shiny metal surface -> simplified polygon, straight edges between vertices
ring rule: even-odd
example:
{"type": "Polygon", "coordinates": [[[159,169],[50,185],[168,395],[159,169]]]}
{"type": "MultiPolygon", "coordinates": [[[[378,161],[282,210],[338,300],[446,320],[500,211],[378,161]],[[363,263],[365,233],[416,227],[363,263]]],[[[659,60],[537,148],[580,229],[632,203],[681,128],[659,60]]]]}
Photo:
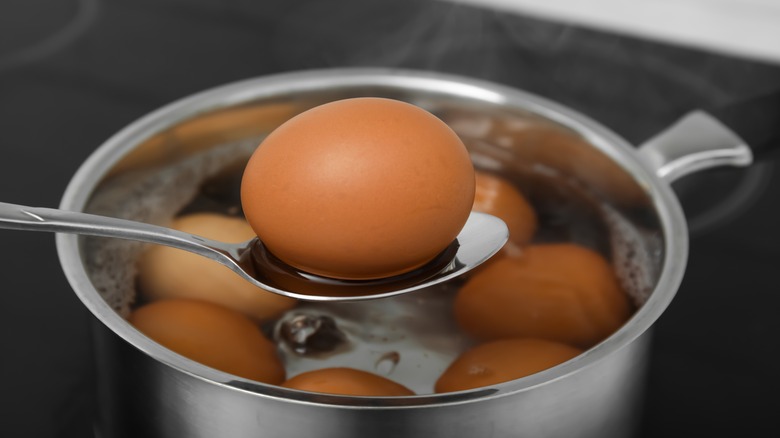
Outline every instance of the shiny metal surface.
{"type": "Polygon", "coordinates": [[[659,176],[670,183],[690,173],[713,167],[727,165],[746,166],[752,163],[752,152],[746,143],[715,118],[703,111],[695,111],[686,115],[674,124],[645,142],[639,148],[639,152],[656,171],[659,176]]]}
{"type": "Polygon", "coordinates": [[[310,294],[273,285],[270,280],[259,274],[254,266],[259,262],[251,257],[252,249],[259,244],[257,238],[235,244],[221,242],[184,232],[151,224],[71,211],[18,205],[0,202],[0,228],[34,231],[57,232],[135,240],[154,244],[165,245],[191,252],[226,266],[249,282],[262,289],[293,298],[311,301],[351,301],[382,298],[416,291],[448,280],[468,272],[481,264],[501,249],[508,239],[508,229],[502,220],[484,213],[472,212],[453,246],[454,256],[448,253],[443,267],[435,266],[429,272],[427,264],[412,275],[405,275],[378,280],[353,281],[347,282],[307,275],[301,278],[302,285],[323,283],[323,287],[317,289],[324,294],[310,294]],[[331,285],[349,292],[339,295],[326,295],[331,285]]]}
{"type": "Polygon", "coordinates": [[[630,436],[641,407],[638,402],[642,389],[650,335],[646,334],[615,353],[610,359],[561,379],[552,380],[531,390],[500,397],[490,396],[491,390],[478,400],[460,400],[454,396],[446,404],[435,398],[420,397],[416,406],[395,406],[367,401],[355,406],[322,403],[314,396],[307,402],[286,399],[283,393],[272,393],[267,397],[260,397],[252,390],[231,389],[181,371],[141,354],[127,343],[117,341],[116,335],[102,325],[95,324],[97,346],[101,354],[98,359],[99,404],[101,413],[97,426],[102,438],[161,437],[204,437],[227,436],[239,438],[261,437],[282,438],[309,435],[325,438],[360,437],[394,438],[401,437],[449,438],[454,437],[589,437],[622,438],[630,436]]]}
{"type": "MultiPolygon", "coordinates": [[[[596,172],[581,175],[586,184],[603,182],[606,174],[605,194],[613,190],[615,202],[634,201],[651,211],[662,247],[653,292],[621,329],[583,354],[561,365],[524,378],[488,387],[452,393],[389,398],[367,398],[306,393],[240,379],[193,362],[158,345],[135,330],[101,298],[86,273],[76,236],[57,234],[57,246],[63,268],[77,295],[96,317],[100,402],[98,427],[104,437],[144,436],[155,437],[265,436],[270,437],[308,436],[449,437],[622,437],[630,435],[639,406],[650,328],[672,300],[682,279],[688,252],[688,239],[683,213],[667,182],[627,142],[590,119],[557,104],[517,90],[482,81],[434,73],[381,69],[340,69],[287,74],[236,83],[205,92],[167,106],[128,126],[98,149],[77,172],[62,199],[62,209],[83,210],[93,192],[123,163],[124,156],[136,148],[150,148],[156,137],[206,112],[261,102],[284,102],[293,105],[367,94],[397,98],[440,109],[444,120],[454,124],[462,113],[473,134],[500,143],[510,136],[490,137],[499,118],[533,117],[586,140],[573,154],[536,155],[549,160],[550,170],[576,160],[576,168],[596,167],[596,172]]],[[[506,165],[506,150],[499,147],[495,156],[485,157],[480,164],[485,167],[506,165]]]]}

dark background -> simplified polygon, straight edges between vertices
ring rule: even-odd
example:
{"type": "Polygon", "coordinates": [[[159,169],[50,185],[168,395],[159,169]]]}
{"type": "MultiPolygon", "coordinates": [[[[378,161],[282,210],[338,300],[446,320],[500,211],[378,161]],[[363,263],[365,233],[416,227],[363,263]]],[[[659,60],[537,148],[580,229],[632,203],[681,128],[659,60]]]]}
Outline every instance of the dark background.
{"type": "MultiPolygon", "coordinates": [[[[143,114],[188,94],[236,80],[284,71],[341,66],[392,66],[455,73],[512,85],[568,104],[610,127],[634,143],[639,143],[690,109],[722,105],[780,89],[780,66],[649,42],[580,28],[446,3],[414,1],[88,0],[1,0],[0,15],[0,201],[54,208],[77,166],[108,137],[143,114]]],[[[643,421],[637,434],[641,437],[714,436],[765,436],[777,431],[780,290],[777,275],[780,258],[780,202],[780,181],[774,169],[780,158],[772,153],[763,163],[747,169],[709,171],[676,184],[690,221],[692,236],[690,262],[680,293],[656,326],[643,421]]],[[[59,267],[52,234],[0,231],[0,436],[51,437],[92,437],[93,365],[89,326],[92,318],[73,294],[59,267]]]]}

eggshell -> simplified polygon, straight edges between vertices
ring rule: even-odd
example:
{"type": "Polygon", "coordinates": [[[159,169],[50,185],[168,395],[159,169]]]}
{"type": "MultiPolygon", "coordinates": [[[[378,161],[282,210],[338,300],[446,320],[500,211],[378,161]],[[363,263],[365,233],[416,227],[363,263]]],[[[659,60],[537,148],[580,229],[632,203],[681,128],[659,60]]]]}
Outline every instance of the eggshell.
{"type": "Polygon", "coordinates": [[[537,214],[523,194],[510,183],[501,177],[478,170],[475,174],[476,187],[473,210],[490,214],[502,219],[509,229],[509,238],[511,242],[520,245],[528,244],[533,237],[538,225],[537,214]]]}
{"type": "MultiPolygon", "coordinates": [[[[174,298],[192,298],[215,303],[243,313],[255,319],[262,320],[270,319],[295,306],[296,300],[263,290],[246,281],[228,268],[206,258],[184,251],[165,246],[151,246],[138,260],[138,282],[143,298],[147,300],[156,300],[174,298]]],[[[243,242],[255,236],[254,232],[244,219],[213,213],[195,213],[176,218],[170,226],[175,229],[215,240],[234,243],[243,242]]]]}
{"type": "Polygon", "coordinates": [[[436,382],[435,387],[436,392],[450,392],[482,387],[496,384],[528,376],[560,364],[581,354],[582,350],[557,342],[539,339],[525,338],[523,339],[504,339],[481,344],[465,352],[452,363],[436,382]]]}
{"type": "Polygon", "coordinates": [[[384,377],[364,371],[350,368],[325,368],[299,374],[283,383],[282,386],[289,388],[313,392],[360,396],[402,396],[415,395],[412,391],[402,385],[384,377]]]}
{"type": "Polygon", "coordinates": [[[358,279],[380,278],[403,273],[424,265],[452,243],[468,218],[474,199],[474,172],[467,150],[456,134],[435,116],[411,104],[383,98],[356,98],[332,102],[309,110],[284,123],[267,137],[252,156],[244,173],[241,190],[242,203],[247,220],[271,253],[290,265],[310,273],[337,278],[358,279]]]}
{"type": "Polygon", "coordinates": [[[627,320],[631,311],[629,302],[608,262],[596,252],[574,243],[529,245],[521,254],[508,255],[493,262],[473,275],[457,293],[453,306],[456,319],[463,330],[480,339],[494,339],[506,337],[535,337],[558,341],[581,347],[589,347],[609,336],[627,320]]]}
{"type": "Polygon", "coordinates": [[[277,355],[275,346],[264,336],[253,322],[241,313],[213,304],[201,301],[176,299],[159,301],[144,305],[134,310],[128,319],[138,330],[157,342],[173,351],[200,363],[231,374],[260,382],[275,384],[281,383],[285,377],[285,371],[277,355]]]}

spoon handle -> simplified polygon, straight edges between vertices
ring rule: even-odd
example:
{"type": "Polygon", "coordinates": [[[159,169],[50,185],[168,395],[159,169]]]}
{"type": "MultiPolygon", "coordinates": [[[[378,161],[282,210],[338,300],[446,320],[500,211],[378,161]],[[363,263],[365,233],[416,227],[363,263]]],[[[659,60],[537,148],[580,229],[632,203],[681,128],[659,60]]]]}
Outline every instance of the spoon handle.
{"type": "Polygon", "coordinates": [[[126,239],[164,245],[192,252],[209,258],[224,264],[234,263],[229,246],[209,239],[172,229],[145,223],[116,218],[56,209],[24,206],[0,202],[0,228],[20,230],[56,232],[126,239]]]}

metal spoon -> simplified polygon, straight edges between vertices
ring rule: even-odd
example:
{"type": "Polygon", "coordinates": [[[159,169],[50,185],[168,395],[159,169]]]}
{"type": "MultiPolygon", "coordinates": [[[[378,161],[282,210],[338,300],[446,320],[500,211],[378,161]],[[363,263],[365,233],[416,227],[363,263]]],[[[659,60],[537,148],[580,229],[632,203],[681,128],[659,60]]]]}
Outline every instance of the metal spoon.
{"type": "Polygon", "coordinates": [[[392,277],[374,280],[341,280],[318,276],[298,271],[284,264],[267,251],[257,238],[235,244],[220,242],[172,229],[140,222],[64,210],[23,206],[0,202],[0,228],[23,230],[57,232],[127,239],[170,246],[191,252],[223,264],[259,288],[282,295],[308,301],[348,301],[381,298],[410,292],[434,285],[463,274],[481,264],[497,252],[508,240],[508,228],[502,220],[488,214],[472,212],[456,240],[434,260],[412,272],[392,277]]]}

